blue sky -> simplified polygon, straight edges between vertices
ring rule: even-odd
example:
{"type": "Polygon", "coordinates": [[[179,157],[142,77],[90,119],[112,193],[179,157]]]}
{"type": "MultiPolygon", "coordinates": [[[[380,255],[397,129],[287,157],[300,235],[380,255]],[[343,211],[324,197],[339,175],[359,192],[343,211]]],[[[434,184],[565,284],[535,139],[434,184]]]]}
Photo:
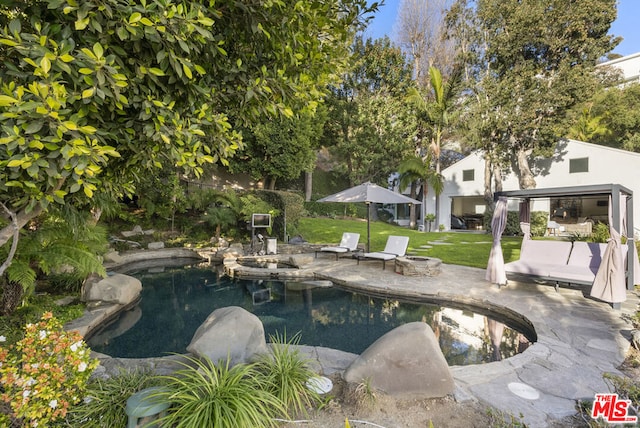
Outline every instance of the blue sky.
{"type": "MultiPolygon", "coordinates": [[[[618,18],[612,25],[610,33],[617,36],[623,36],[623,41],[612,51],[621,55],[628,55],[640,52],[640,10],[640,0],[618,0],[618,18]]],[[[365,35],[372,38],[378,38],[387,35],[394,41],[394,27],[398,6],[401,0],[386,0],[384,4],[379,10],[366,32],[365,35]]]]}

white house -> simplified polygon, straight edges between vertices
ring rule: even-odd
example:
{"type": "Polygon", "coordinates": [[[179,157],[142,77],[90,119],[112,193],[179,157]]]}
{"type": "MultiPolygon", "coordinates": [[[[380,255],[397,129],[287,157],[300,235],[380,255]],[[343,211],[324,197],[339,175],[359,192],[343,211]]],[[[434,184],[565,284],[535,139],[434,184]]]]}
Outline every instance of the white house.
{"type": "Polygon", "coordinates": [[[622,86],[632,83],[640,83],[640,52],[598,64],[598,67],[611,67],[620,70],[622,77],[622,86]]]}
{"type": "MultiPolygon", "coordinates": [[[[537,158],[531,165],[536,181],[537,188],[544,188],[604,184],[621,184],[634,192],[633,204],[635,232],[640,234],[640,154],[618,149],[572,140],[563,140],[558,143],[554,155],[549,158],[537,158]]],[[[445,181],[444,189],[440,196],[440,218],[436,224],[443,224],[448,231],[451,227],[451,215],[466,218],[469,228],[481,227],[481,223],[475,223],[487,209],[484,199],[484,161],[482,152],[477,151],[442,171],[445,181]]],[[[586,197],[582,198],[562,198],[533,200],[532,211],[549,211],[552,220],[554,215],[560,216],[563,222],[581,222],[588,217],[597,220],[606,219],[608,208],[608,201],[601,197],[586,197]]],[[[503,176],[503,191],[519,189],[518,177],[512,171],[503,176]]],[[[435,192],[430,188],[427,196],[426,213],[435,213],[435,192]]],[[[510,209],[518,210],[514,204],[510,209]]]]}

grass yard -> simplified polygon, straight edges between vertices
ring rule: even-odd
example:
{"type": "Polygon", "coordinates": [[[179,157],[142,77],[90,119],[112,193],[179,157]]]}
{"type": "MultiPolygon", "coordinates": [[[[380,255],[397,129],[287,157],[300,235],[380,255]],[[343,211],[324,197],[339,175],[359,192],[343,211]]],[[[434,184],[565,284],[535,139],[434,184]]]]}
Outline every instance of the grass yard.
{"type": "MultiPolygon", "coordinates": [[[[441,259],[444,263],[455,264],[473,267],[486,268],[491,247],[492,235],[485,233],[459,232],[422,232],[381,222],[371,222],[371,251],[382,251],[389,235],[410,236],[408,253],[415,255],[435,257],[441,259]]],[[[337,244],[340,240],[343,232],[349,232],[360,233],[360,244],[366,244],[367,234],[367,220],[355,219],[305,218],[299,220],[297,230],[307,242],[322,244],[337,244]]],[[[505,262],[517,260],[519,256],[521,237],[502,237],[502,245],[505,262]]]]}

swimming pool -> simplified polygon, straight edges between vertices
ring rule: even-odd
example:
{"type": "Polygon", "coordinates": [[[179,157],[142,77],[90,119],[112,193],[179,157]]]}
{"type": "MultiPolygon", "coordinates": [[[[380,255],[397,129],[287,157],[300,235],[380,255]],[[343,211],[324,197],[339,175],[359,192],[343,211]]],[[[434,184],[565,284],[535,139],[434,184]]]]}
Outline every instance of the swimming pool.
{"type": "Polygon", "coordinates": [[[385,333],[408,322],[420,321],[429,323],[437,336],[446,359],[450,365],[476,364],[509,357],[523,350],[529,342],[525,335],[468,309],[405,301],[356,293],[317,281],[240,280],[227,277],[208,266],[190,266],[126,272],[143,282],[141,299],[137,306],[121,314],[117,320],[88,338],[88,344],[94,350],[114,357],[133,358],[159,357],[172,353],[184,353],[195,331],[215,309],[230,306],[240,306],[258,316],[262,322],[267,336],[278,333],[289,337],[301,331],[301,344],[326,347],[359,354],[385,333]],[[496,332],[501,332],[500,338],[496,338],[496,332]]]}

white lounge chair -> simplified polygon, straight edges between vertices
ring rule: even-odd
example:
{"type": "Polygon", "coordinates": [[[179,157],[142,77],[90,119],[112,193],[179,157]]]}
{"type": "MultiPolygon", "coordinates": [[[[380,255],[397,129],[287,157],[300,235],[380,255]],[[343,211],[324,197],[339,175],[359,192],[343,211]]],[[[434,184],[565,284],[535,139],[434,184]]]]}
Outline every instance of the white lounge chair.
{"type": "Polygon", "coordinates": [[[404,256],[408,247],[409,237],[403,236],[392,236],[394,235],[388,237],[387,242],[383,251],[366,253],[358,257],[358,264],[361,259],[375,259],[383,261],[383,269],[386,269],[386,261],[393,260],[397,257],[404,256]]]}
{"type": "Polygon", "coordinates": [[[356,251],[358,245],[360,234],[356,233],[344,232],[341,240],[338,246],[324,247],[321,248],[315,252],[315,256],[317,259],[318,252],[323,252],[334,253],[337,261],[340,254],[356,251]]]}

